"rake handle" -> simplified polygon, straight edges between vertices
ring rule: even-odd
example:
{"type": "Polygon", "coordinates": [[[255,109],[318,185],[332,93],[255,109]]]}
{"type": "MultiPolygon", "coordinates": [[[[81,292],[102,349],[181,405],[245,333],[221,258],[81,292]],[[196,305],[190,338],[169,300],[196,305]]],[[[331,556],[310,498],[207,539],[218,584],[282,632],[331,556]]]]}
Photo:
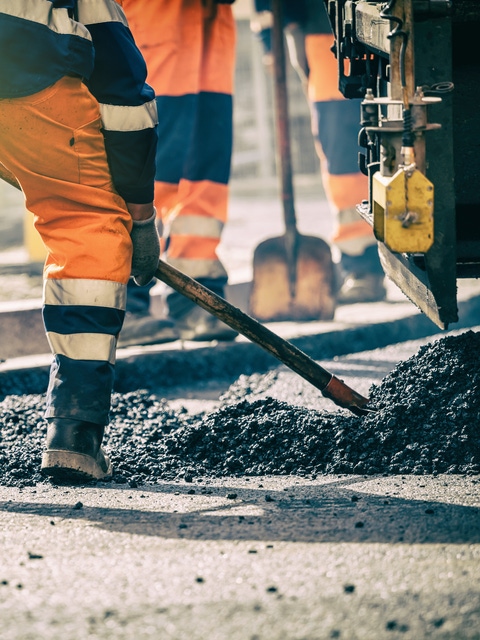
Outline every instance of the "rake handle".
{"type": "Polygon", "coordinates": [[[368,400],[353,390],[340,380],[319,365],[302,351],[292,344],[276,334],[244,312],[193,279],[161,260],[156,272],[156,277],[207,311],[214,315],[229,326],[261,347],[283,363],[310,383],[339,406],[349,409],[357,415],[363,415],[362,407],[367,404],[368,400]]]}

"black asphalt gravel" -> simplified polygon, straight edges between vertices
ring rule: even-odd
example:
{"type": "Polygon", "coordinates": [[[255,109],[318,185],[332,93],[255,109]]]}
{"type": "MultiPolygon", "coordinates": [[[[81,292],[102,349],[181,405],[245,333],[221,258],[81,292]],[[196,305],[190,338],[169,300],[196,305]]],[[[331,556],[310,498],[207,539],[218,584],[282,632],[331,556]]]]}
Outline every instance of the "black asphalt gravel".
{"type": "MultiPolygon", "coordinates": [[[[192,415],[185,409],[175,409],[159,396],[145,390],[133,390],[127,393],[115,393],[105,445],[111,456],[115,471],[112,482],[135,485],[171,479],[191,480],[219,476],[354,474],[480,474],[480,333],[468,331],[459,335],[446,337],[421,347],[414,356],[400,363],[381,382],[370,389],[370,405],[375,411],[367,417],[359,418],[342,409],[333,412],[317,411],[289,404],[273,398],[248,400],[249,376],[241,377],[247,391],[244,399],[234,402],[226,393],[219,409],[213,412],[192,415]]],[[[0,403],[1,430],[0,443],[0,485],[23,486],[45,482],[38,471],[46,429],[43,413],[44,395],[15,395],[10,388],[0,403]]]]}

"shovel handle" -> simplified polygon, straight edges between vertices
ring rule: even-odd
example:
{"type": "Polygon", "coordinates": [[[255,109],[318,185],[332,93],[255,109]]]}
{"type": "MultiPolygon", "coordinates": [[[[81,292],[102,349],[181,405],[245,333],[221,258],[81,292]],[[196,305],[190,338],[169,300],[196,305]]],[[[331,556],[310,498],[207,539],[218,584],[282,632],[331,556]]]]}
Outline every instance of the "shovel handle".
{"type": "Polygon", "coordinates": [[[274,104],[277,145],[277,165],[280,170],[282,202],[285,229],[284,242],[287,261],[290,295],[292,299],[296,298],[298,235],[294,199],[294,195],[289,112],[284,35],[283,4],[284,0],[272,0],[273,25],[272,30],[272,45],[274,65],[274,104]]]}
{"type": "Polygon", "coordinates": [[[159,279],[210,313],[214,315],[229,326],[261,347],[309,382],[339,406],[349,409],[357,415],[362,415],[367,412],[363,407],[367,404],[368,400],[353,390],[340,380],[319,365],[302,351],[286,340],[282,338],[242,311],[195,280],[161,260],[155,275],[159,279]]]}
{"type": "Polygon", "coordinates": [[[281,181],[282,199],[286,235],[294,238],[298,233],[296,223],[296,218],[294,202],[293,172],[292,168],[291,147],[290,126],[286,69],[286,62],[283,26],[283,9],[282,4],[284,0],[272,0],[273,23],[272,34],[272,45],[274,65],[274,94],[275,120],[278,146],[277,150],[281,181]]]}

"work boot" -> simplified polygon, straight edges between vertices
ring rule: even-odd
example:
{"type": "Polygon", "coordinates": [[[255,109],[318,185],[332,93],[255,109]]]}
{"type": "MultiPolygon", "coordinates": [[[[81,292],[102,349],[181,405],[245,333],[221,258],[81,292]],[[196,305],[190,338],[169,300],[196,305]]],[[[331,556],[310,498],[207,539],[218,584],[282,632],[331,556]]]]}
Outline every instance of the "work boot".
{"type": "Polygon", "coordinates": [[[342,253],[337,276],[339,283],[337,293],[337,304],[367,303],[381,301],[385,300],[387,293],[384,282],[385,276],[379,259],[377,246],[373,245],[366,248],[362,254],[354,256],[342,253]]]}
{"type": "Polygon", "coordinates": [[[343,304],[366,303],[382,301],[386,299],[386,289],[384,283],[384,275],[374,274],[366,274],[359,276],[352,274],[348,274],[339,290],[337,294],[337,304],[343,304]]]}
{"type": "Polygon", "coordinates": [[[41,468],[42,473],[62,482],[80,483],[104,479],[112,475],[112,466],[110,460],[101,447],[104,431],[104,426],[89,422],[65,418],[54,418],[49,421],[47,430],[46,447],[42,457],[41,468]]]}
{"type": "Polygon", "coordinates": [[[230,341],[235,339],[238,333],[220,320],[202,308],[197,305],[193,304],[191,310],[180,318],[175,320],[175,324],[182,340],[201,341],[211,341],[215,340],[222,341],[230,341]]]}
{"type": "MultiPolygon", "coordinates": [[[[238,333],[227,325],[183,295],[167,287],[163,297],[164,314],[174,322],[182,340],[201,341],[229,341],[234,340],[238,333]]],[[[214,279],[199,279],[198,281],[214,293],[224,298],[224,287],[214,279]]]]}
{"type": "Polygon", "coordinates": [[[159,344],[178,340],[180,336],[179,332],[171,320],[157,318],[150,314],[139,314],[127,313],[119,337],[117,345],[120,348],[129,346],[159,344]]]}

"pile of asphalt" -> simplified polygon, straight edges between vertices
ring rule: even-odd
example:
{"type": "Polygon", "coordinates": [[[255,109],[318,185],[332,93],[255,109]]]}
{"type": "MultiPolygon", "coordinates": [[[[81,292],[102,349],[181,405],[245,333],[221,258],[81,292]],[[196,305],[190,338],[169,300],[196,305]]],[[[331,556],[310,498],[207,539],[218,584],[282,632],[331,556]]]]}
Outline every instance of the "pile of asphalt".
{"type": "MultiPolygon", "coordinates": [[[[478,432],[480,417],[480,333],[469,331],[459,335],[446,337],[421,347],[414,356],[402,362],[377,385],[372,386],[369,394],[372,413],[361,419],[342,409],[332,412],[310,410],[272,398],[232,400],[227,393],[220,408],[214,412],[191,415],[186,409],[175,409],[159,396],[143,389],[114,395],[110,423],[105,444],[114,465],[113,482],[135,485],[173,479],[187,480],[225,476],[349,474],[397,474],[480,473],[480,440],[478,432]]],[[[0,484],[14,486],[32,485],[42,480],[39,468],[46,427],[42,414],[43,395],[12,395],[10,391],[0,404],[1,427],[0,444],[0,484]]],[[[247,389],[250,381],[246,376],[243,383],[247,389]]]]}

